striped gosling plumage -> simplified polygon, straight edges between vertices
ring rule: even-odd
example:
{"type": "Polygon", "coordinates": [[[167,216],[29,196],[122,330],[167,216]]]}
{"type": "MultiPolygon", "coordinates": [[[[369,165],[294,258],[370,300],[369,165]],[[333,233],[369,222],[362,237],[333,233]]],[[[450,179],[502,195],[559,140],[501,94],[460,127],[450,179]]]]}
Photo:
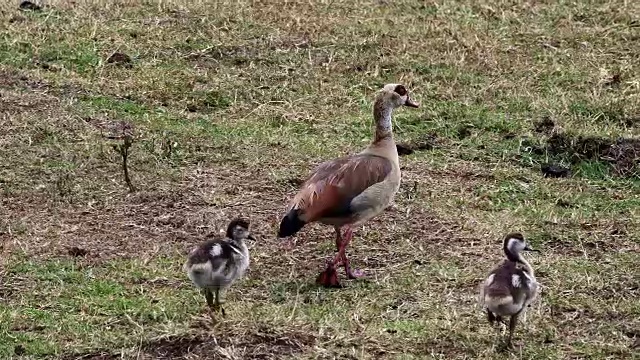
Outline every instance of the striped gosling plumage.
{"type": "Polygon", "coordinates": [[[522,234],[518,233],[511,233],[506,236],[503,243],[503,249],[507,259],[491,271],[489,275],[481,286],[480,293],[480,303],[486,309],[489,322],[493,325],[495,321],[502,322],[502,317],[510,316],[509,329],[509,334],[505,345],[510,346],[516,325],[520,316],[525,314],[528,307],[537,296],[539,289],[532,267],[521,255],[521,251],[535,251],[528,246],[522,234]]]}
{"type": "Polygon", "coordinates": [[[256,240],[249,232],[249,220],[238,218],[229,223],[225,237],[206,241],[196,247],[189,253],[187,261],[184,265],[184,270],[195,285],[202,290],[211,311],[220,311],[224,317],[225,312],[222,306],[221,292],[228,288],[234,282],[243,276],[250,263],[249,252],[244,239],[256,240]]]}

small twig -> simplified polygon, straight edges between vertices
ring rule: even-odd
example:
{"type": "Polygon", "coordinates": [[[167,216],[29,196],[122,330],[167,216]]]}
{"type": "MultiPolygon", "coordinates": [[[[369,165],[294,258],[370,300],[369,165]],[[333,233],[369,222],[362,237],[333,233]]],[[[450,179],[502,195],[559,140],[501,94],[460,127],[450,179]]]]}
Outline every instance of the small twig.
{"type": "Polygon", "coordinates": [[[121,126],[122,130],[122,136],[108,136],[108,138],[115,139],[120,139],[124,141],[121,144],[113,145],[114,150],[115,150],[121,155],[122,159],[122,165],[124,176],[125,181],[128,187],[130,192],[135,192],[136,190],[131,181],[128,169],[128,160],[131,146],[133,145],[133,137],[129,126],[128,126],[123,122],[121,126]]]}
{"type": "Polygon", "coordinates": [[[130,135],[125,135],[124,139],[124,143],[120,146],[120,150],[123,160],[122,164],[125,180],[129,188],[130,192],[135,192],[135,189],[131,181],[128,170],[128,166],[127,159],[128,161],[129,150],[132,145],[132,139],[130,135]]]}

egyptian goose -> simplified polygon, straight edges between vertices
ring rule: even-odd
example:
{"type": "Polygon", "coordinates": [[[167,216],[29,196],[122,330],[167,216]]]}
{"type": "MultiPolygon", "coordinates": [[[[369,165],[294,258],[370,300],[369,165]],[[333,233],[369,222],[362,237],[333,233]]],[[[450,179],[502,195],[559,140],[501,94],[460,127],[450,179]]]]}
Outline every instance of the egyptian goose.
{"type": "Polygon", "coordinates": [[[362,276],[362,272],[351,269],[345,251],[353,236],[352,229],[379,214],[390,204],[400,185],[401,176],[398,155],[392,131],[392,113],[395,108],[402,106],[417,108],[419,104],[411,99],[405,86],[398,84],[386,84],[377,95],[373,108],[373,113],[376,124],[375,134],[372,143],[358,154],[339,158],[322,163],[311,173],[289,205],[288,212],[281,221],[278,236],[282,238],[294,235],[306,224],[316,222],[335,226],[337,254],[333,261],[328,262],[327,267],[317,278],[317,283],[330,287],[340,287],[335,267],[343,264],[347,278],[354,279],[362,276]]]}
{"type": "Polygon", "coordinates": [[[503,243],[503,249],[507,259],[494,268],[481,286],[480,293],[480,303],[486,309],[489,323],[493,326],[494,322],[502,323],[502,317],[510,316],[509,333],[506,343],[507,347],[511,346],[511,340],[519,317],[525,315],[527,309],[537,296],[539,289],[539,285],[536,280],[533,269],[520,253],[524,251],[538,251],[529,247],[521,233],[511,233],[506,236],[503,243]]]}
{"type": "Polygon", "coordinates": [[[211,311],[220,311],[224,317],[225,312],[222,306],[221,292],[228,288],[234,282],[243,276],[250,263],[249,252],[244,239],[256,240],[249,232],[249,220],[238,218],[230,222],[227,229],[225,238],[219,238],[206,241],[196,247],[189,253],[187,261],[184,265],[184,269],[193,283],[202,290],[211,311]],[[215,292],[215,302],[213,294],[215,292]]]}

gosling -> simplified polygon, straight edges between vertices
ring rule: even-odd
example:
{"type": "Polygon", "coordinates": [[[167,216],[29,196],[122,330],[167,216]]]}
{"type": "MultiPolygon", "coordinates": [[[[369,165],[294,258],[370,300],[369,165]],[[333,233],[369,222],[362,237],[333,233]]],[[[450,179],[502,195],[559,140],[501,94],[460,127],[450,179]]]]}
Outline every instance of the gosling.
{"type": "Polygon", "coordinates": [[[503,243],[503,249],[507,259],[491,271],[489,275],[481,286],[480,293],[480,300],[482,307],[486,310],[489,323],[493,326],[496,321],[499,323],[503,322],[503,317],[510,316],[509,333],[505,343],[506,347],[511,347],[511,342],[519,317],[525,315],[527,309],[536,298],[540,287],[536,280],[532,267],[521,255],[521,251],[538,251],[529,247],[521,233],[511,233],[506,236],[503,243]]]}
{"type": "Polygon", "coordinates": [[[225,237],[206,241],[196,247],[189,253],[187,261],[184,265],[184,269],[189,277],[196,287],[200,288],[206,299],[210,312],[221,312],[224,318],[225,314],[221,293],[243,276],[250,263],[249,252],[244,239],[256,240],[249,231],[249,221],[238,217],[229,223],[225,237]]]}

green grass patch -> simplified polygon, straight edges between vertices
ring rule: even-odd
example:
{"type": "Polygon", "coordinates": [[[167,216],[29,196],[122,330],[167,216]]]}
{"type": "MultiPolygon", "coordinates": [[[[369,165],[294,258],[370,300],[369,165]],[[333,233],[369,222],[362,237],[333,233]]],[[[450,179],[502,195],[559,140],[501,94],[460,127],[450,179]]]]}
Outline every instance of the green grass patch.
{"type": "Polygon", "coordinates": [[[0,32],[0,195],[0,239],[3,258],[0,315],[0,357],[54,358],[97,351],[135,357],[201,357],[386,358],[622,358],[632,356],[630,331],[638,327],[637,284],[633,264],[637,263],[640,225],[637,155],[638,49],[632,46],[638,7],[634,2],[597,4],[539,3],[526,5],[405,0],[400,2],[291,2],[281,7],[272,2],[206,3],[197,2],[55,3],[38,12],[19,11],[15,3],[0,5],[5,20],[0,32]],[[339,290],[318,289],[313,283],[325,257],[334,254],[333,229],[316,225],[305,228],[294,251],[284,251],[273,235],[287,200],[315,163],[359,151],[372,140],[372,98],[384,83],[404,83],[422,107],[394,112],[395,138],[415,150],[400,160],[404,181],[394,207],[358,230],[349,252],[355,266],[363,267],[370,277],[339,290]],[[542,253],[531,260],[546,291],[526,325],[517,327],[517,349],[511,354],[497,353],[495,334],[474,302],[479,282],[501,257],[500,238],[509,231],[522,231],[542,253]],[[203,318],[204,298],[191,286],[180,268],[185,249],[238,214],[250,217],[261,238],[251,254],[255,262],[250,275],[229,293],[228,318],[217,329],[203,318]],[[127,162],[136,192],[130,194],[122,181],[121,156],[112,148],[121,140],[107,138],[123,122],[133,125],[135,139],[127,162]],[[548,162],[572,168],[568,178],[544,178],[540,168],[548,162]],[[125,66],[106,62],[115,51],[127,54],[133,61],[125,66]],[[88,259],[69,257],[69,248],[87,243],[88,259]],[[175,353],[160,355],[170,343],[175,353]]]}

